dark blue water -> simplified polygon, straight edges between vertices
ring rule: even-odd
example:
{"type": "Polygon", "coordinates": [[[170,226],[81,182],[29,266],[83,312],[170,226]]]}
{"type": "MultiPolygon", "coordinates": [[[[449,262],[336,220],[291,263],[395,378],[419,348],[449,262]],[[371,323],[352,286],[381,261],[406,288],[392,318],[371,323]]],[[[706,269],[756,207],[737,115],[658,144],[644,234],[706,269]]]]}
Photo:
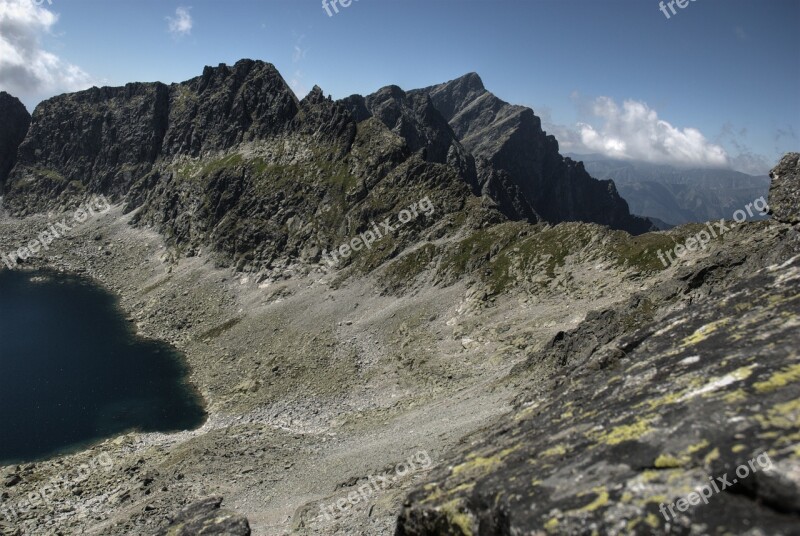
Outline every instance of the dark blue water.
{"type": "Polygon", "coordinates": [[[36,460],[71,450],[134,429],[142,431],[172,431],[196,428],[204,422],[205,414],[200,397],[186,382],[187,370],[179,353],[164,343],[136,338],[129,323],[121,316],[113,296],[79,277],[52,272],[31,272],[0,270],[0,443],[0,465],[36,460]]]}

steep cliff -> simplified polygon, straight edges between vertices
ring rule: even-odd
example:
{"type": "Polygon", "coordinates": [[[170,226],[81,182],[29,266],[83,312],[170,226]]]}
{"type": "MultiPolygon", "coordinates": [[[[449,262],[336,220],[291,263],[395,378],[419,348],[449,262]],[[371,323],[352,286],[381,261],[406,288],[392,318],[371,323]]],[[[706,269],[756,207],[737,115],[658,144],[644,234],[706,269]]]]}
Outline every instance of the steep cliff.
{"type": "MultiPolygon", "coordinates": [[[[557,223],[571,220],[597,222],[638,234],[648,229],[648,222],[631,217],[611,183],[592,180],[577,163],[560,158],[556,141],[542,132],[538,120],[530,110],[505,104],[484,90],[476,75],[423,91],[405,92],[393,85],[366,97],[354,96],[335,103],[317,88],[299,102],[275,68],[269,63],[242,59],[233,66],[207,67],[201,76],[179,84],[137,83],[115,88],[97,88],[53,98],[37,106],[27,137],[18,150],[19,162],[8,180],[7,206],[17,214],[33,213],[96,192],[127,202],[128,210],[138,210],[135,222],[157,228],[185,255],[207,249],[221,261],[252,272],[291,259],[318,260],[323,250],[331,250],[426,195],[433,196],[442,216],[461,211],[467,202],[481,208],[469,215],[482,221],[498,221],[500,211],[510,218],[557,223]]],[[[399,244],[410,244],[404,235],[415,232],[414,224],[398,234],[399,244]]],[[[391,258],[400,246],[392,243],[380,258],[391,258]]],[[[362,262],[367,268],[379,261],[373,258],[362,262]]]]}
{"type": "Polygon", "coordinates": [[[0,92],[0,194],[2,194],[7,176],[16,163],[17,151],[27,132],[30,124],[31,118],[27,110],[19,100],[5,92],[0,92]]]}
{"type": "Polygon", "coordinates": [[[504,213],[514,219],[539,219],[553,223],[565,221],[581,221],[598,223],[637,234],[652,230],[651,222],[631,215],[627,204],[619,195],[612,181],[598,181],[589,175],[582,164],[561,156],[557,140],[543,131],[540,120],[530,108],[508,104],[486,90],[480,77],[474,72],[455,80],[410,93],[429,95],[437,109],[443,114],[466,149],[472,153],[478,163],[479,178],[484,190],[497,199],[504,200],[500,204],[504,213]]]}

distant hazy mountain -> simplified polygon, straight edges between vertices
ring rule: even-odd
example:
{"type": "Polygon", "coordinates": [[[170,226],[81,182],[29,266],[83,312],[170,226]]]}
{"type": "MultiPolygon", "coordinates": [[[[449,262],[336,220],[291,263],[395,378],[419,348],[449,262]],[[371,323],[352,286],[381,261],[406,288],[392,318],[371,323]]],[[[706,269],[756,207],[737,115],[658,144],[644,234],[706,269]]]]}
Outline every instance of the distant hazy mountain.
{"type": "Polygon", "coordinates": [[[644,162],[616,160],[593,154],[588,155],[568,154],[571,158],[583,162],[588,172],[594,177],[600,179],[613,179],[619,192],[628,203],[632,213],[656,219],[674,225],[732,217],[733,213],[759,197],[767,196],[770,180],[768,176],[754,176],[731,170],[719,169],[683,169],[667,165],[658,165],[644,162]]]}

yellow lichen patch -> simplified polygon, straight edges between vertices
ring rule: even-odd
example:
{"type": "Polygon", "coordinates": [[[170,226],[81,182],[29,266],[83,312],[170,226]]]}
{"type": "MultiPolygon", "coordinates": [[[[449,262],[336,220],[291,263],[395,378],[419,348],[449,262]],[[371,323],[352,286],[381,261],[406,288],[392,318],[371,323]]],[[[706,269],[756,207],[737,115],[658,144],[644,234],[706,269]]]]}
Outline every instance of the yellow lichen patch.
{"type": "Polygon", "coordinates": [[[605,443],[609,445],[616,445],[628,441],[637,440],[650,431],[650,424],[653,418],[642,418],[632,424],[617,426],[606,432],[592,433],[590,431],[589,437],[595,441],[605,443]]]}
{"type": "Polygon", "coordinates": [[[475,486],[475,482],[470,482],[472,483],[464,483],[457,486],[447,492],[449,496],[450,495],[463,491],[471,491],[475,486]]]}
{"type": "Polygon", "coordinates": [[[434,484],[427,484],[424,488],[425,491],[430,493],[425,498],[421,500],[422,504],[433,502],[435,502],[442,498],[444,494],[441,488],[437,484],[433,483],[434,484]]]}
{"type": "Polygon", "coordinates": [[[556,532],[558,528],[559,524],[559,520],[556,518],[550,518],[544,525],[545,530],[549,532],[556,532]]]}
{"type": "Polygon", "coordinates": [[[640,407],[647,406],[650,411],[666,405],[674,404],[680,401],[686,392],[680,392],[678,393],[669,393],[661,397],[645,400],[633,407],[640,407]]]}
{"type": "Polygon", "coordinates": [[[636,502],[641,506],[645,507],[649,504],[653,503],[660,504],[668,502],[666,495],[655,495],[636,502]]]}
{"type": "Polygon", "coordinates": [[[708,447],[711,444],[705,438],[698,443],[690,446],[686,449],[686,453],[690,455],[694,454],[708,447]]]}
{"type": "Polygon", "coordinates": [[[723,320],[716,321],[703,326],[697,330],[691,335],[685,339],[681,344],[681,348],[684,348],[695,345],[707,339],[708,338],[721,327],[729,323],[731,319],[721,319],[723,320]]]}
{"type": "Polygon", "coordinates": [[[533,405],[525,408],[518,412],[514,417],[515,421],[520,421],[532,416],[535,410],[538,409],[539,405],[538,402],[533,405]]]}
{"type": "Polygon", "coordinates": [[[655,467],[660,469],[667,468],[676,468],[684,466],[685,464],[689,462],[689,459],[685,457],[676,457],[666,454],[660,454],[656,459],[654,463],[655,467]]]}
{"type": "Polygon", "coordinates": [[[720,457],[719,449],[718,448],[714,448],[711,452],[706,455],[704,459],[704,463],[707,465],[716,460],[720,457]]]}
{"type": "Polygon", "coordinates": [[[513,452],[519,449],[519,445],[511,448],[503,450],[495,456],[489,457],[481,457],[473,453],[468,456],[468,461],[453,468],[452,475],[457,476],[463,473],[466,473],[473,476],[487,473],[495,469],[502,463],[503,459],[513,452]]]}
{"type": "Polygon", "coordinates": [[[774,374],[767,380],[763,382],[758,382],[754,384],[755,390],[760,393],[765,393],[773,391],[786,386],[790,383],[800,381],[800,364],[796,364],[788,367],[774,374]]]}
{"type": "Polygon", "coordinates": [[[658,528],[660,524],[659,519],[656,515],[651,512],[647,516],[645,520],[645,523],[649,525],[652,529],[658,528]]]}
{"type": "Polygon", "coordinates": [[[474,529],[475,524],[473,516],[467,512],[465,512],[462,504],[462,500],[456,499],[445,504],[436,509],[445,514],[450,524],[457,527],[461,530],[462,536],[473,536],[475,532],[474,529]]]}
{"type": "Polygon", "coordinates": [[[782,435],[777,442],[778,446],[790,445],[794,445],[796,443],[800,442],[800,431],[786,435],[782,435]]]}
{"type": "Polygon", "coordinates": [[[754,365],[749,365],[730,372],[721,377],[712,378],[703,385],[697,389],[693,390],[682,397],[681,401],[691,399],[698,396],[708,397],[713,395],[721,389],[740,381],[747,379],[753,372],[754,365]]]}
{"type": "Polygon", "coordinates": [[[771,307],[775,307],[797,300],[800,296],[800,295],[795,295],[787,297],[780,295],[772,295],[768,297],[768,302],[771,307]]]}
{"type": "Polygon", "coordinates": [[[744,445],[736,445],[732,447],[731,450],[734,453],[738,453],[743,451],[746,450],[747,447],[744,445]]]}
{"type": "Polygon", "coordinates": [[[747,398],[747,393],[742,389],[738,389],[727,393],[722,397],[724,401],[730,404],[734,404],[736,403],[745,401],[747,398]]]}
{"type": "Polygon", "coordinates": [[[560,417],[561,420],[567,419],[573,417],[573,412],[571,411],[566,411],[568,412],[564,412],[560,417]]]}
{"type": "Polygon", "coordinates": [[[658,478],[661,476],[661,472],[651,469],[643,471],[640,475],[643,481],[648,482],[658,478]]]}
{"type": "Polygon", "coordinates": [[[548,457],[549,456],[563,456],[567,452],[566,445],[560,444],[546,450],[542,452],[542,456],[548,457]]]}
{"type": "Polygon", "coordinates": [[[425,503],[436,502],[446,496],[452,495],[462,491],[470,491],[474,488],[475,484],[474,482],[468,483],[461,484],[449,490],[445,493],[437,484],[429,484],[424,487],[425,492],[426,491],[436,490],[421,501],[421,503],[425,503]]]}
{"type": "Polygon", "coordinates": [[[590,503],[583,507],[578,510],[584,512],[593,512],[609,503],[609,494],[607,490],[603,487],[597,487],[592,490],[593,493],[597,494],[597,497],[590,503]]]}
{"type": "Polygon", "coordinates": [[[800,399],[799,399],[776,405],[767,411],[765,416],[758,415],[754,418],[765,428],[791,429],[800,427],[800,399]]]}

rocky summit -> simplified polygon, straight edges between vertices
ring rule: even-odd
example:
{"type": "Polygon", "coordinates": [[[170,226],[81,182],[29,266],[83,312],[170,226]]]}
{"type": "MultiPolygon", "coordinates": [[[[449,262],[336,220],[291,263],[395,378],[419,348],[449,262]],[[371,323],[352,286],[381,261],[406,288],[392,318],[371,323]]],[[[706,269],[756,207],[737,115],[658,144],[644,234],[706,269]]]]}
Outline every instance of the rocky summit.
{"type": "Polygon", "coordinates": [[[218,65],[181,84],[138,83],[63,94],[40,103],[30,118],[18,100],[0,92],[0,184],[4,184],[0,223],[1,269],[53,269],[82,274],[118,296],[118,306],[139,336],[167,341],[185,357],[189,381],[203,399],[208,418],[199,429],[154,434],[134,430],[48,459],[0,467],[0,535],[388,535],[691,534],[797,534],[800,523],[800,274],[800,154],[787,154],[773,171],[767,220],[693,223],[657,232],[649,220],[632,215],[611,180],[594,180],[581,163],[564,156],[531,109],[506,103],[488,91],[476,73],[424,89],[385,88],[335,101],[317,86],[299,100],[270,63],[244,59],[232,66],[218,65]],[[35,254],[17,253],[96,195],[111,203],[35,254]]]}

